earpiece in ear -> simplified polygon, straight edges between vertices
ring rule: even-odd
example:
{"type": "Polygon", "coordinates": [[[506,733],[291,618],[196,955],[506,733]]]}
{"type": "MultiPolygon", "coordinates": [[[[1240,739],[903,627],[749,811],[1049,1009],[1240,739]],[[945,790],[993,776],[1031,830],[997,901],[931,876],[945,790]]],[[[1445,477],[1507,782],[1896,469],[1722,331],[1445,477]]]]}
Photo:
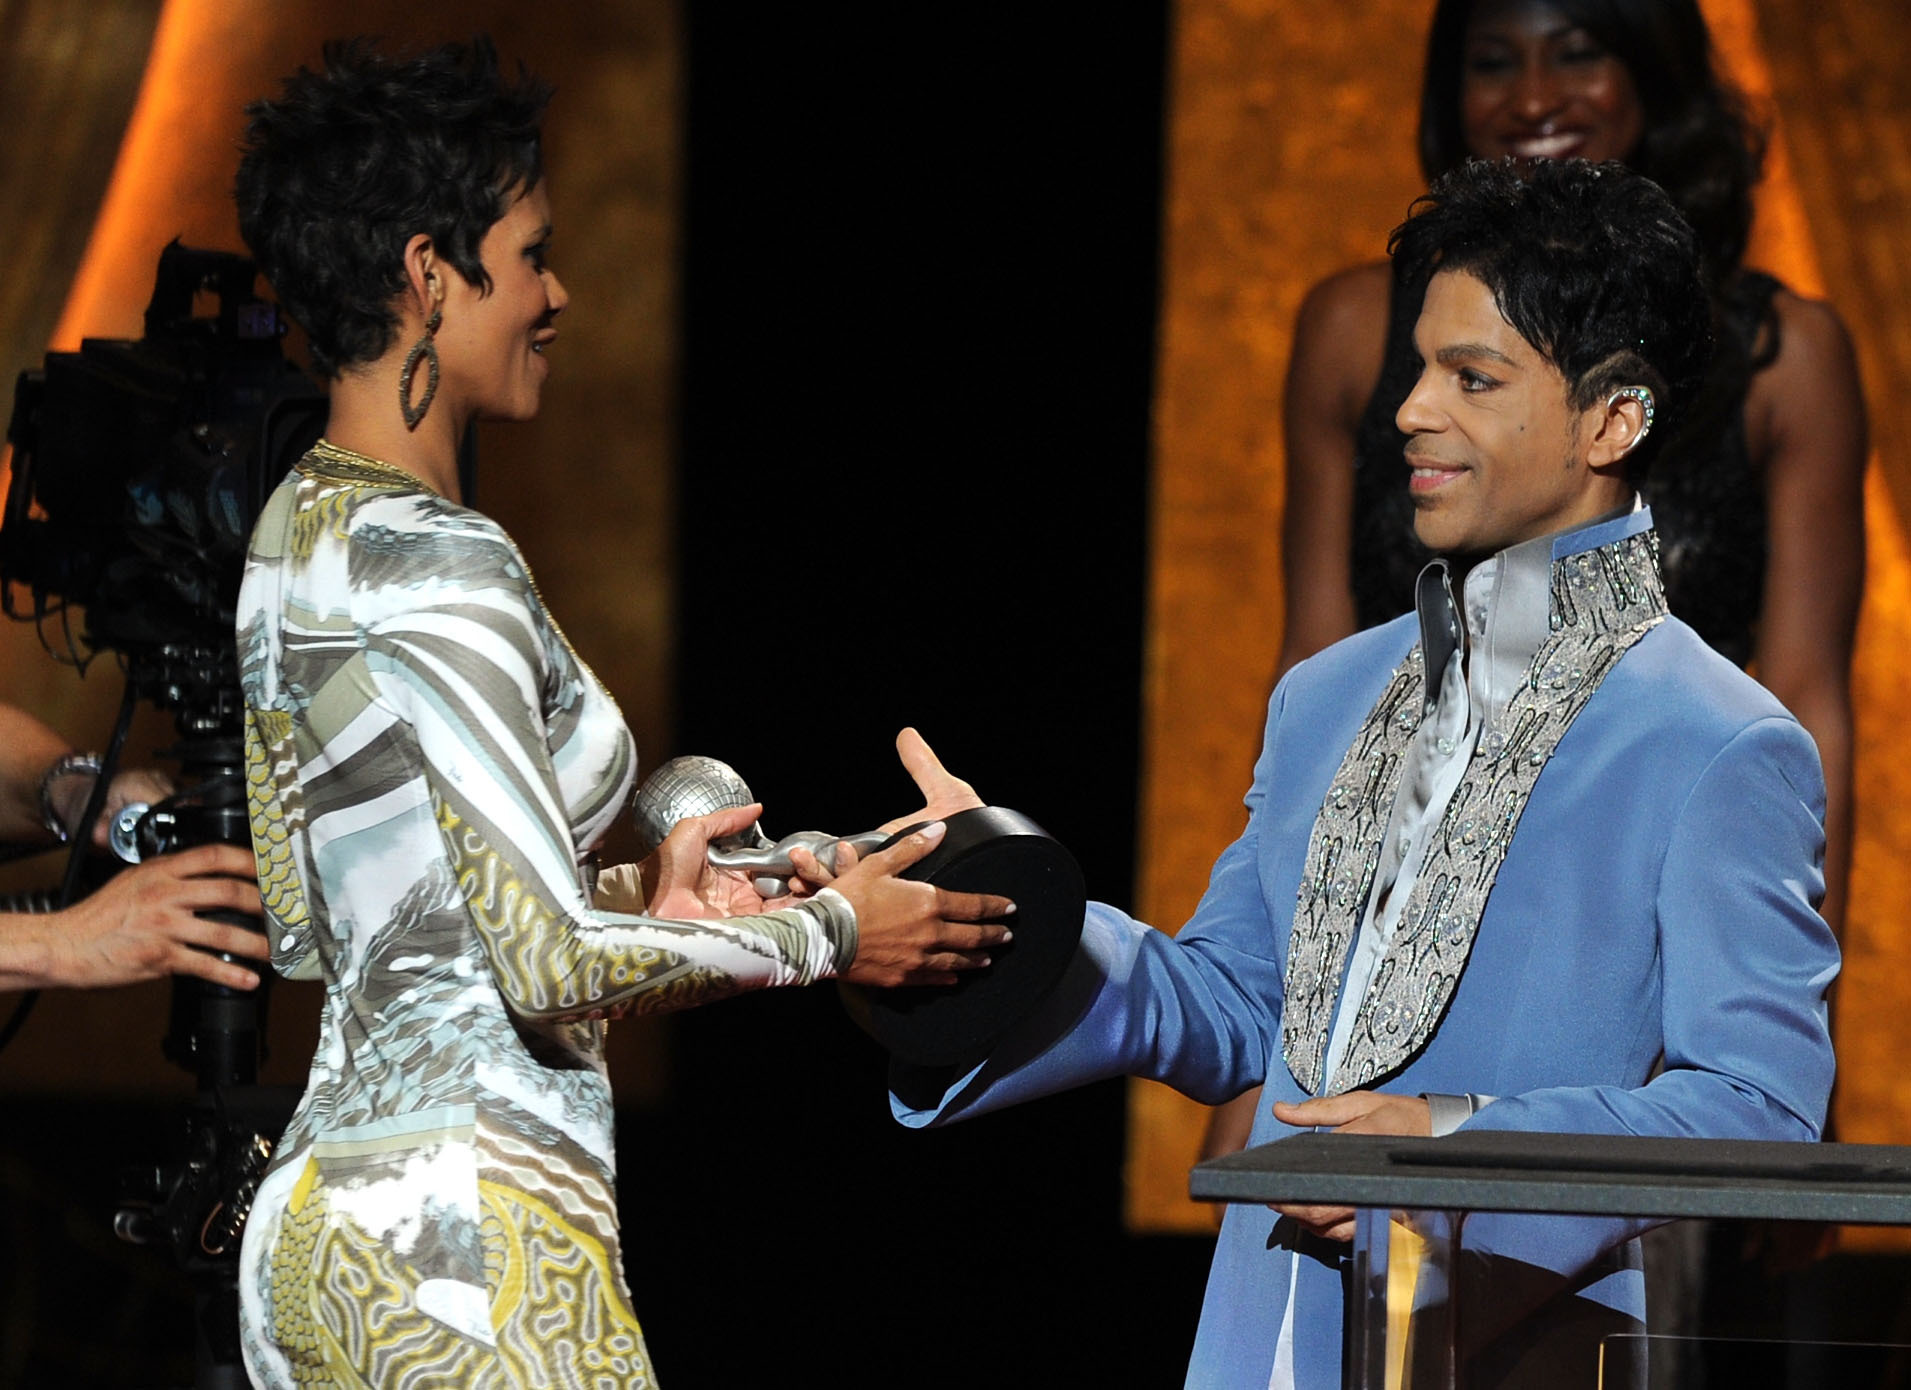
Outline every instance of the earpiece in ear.
{"type": "Polygon", "coordinates": [[[1655,414],[1655,402],[1653,392],[1647,386],[1635,385],[1621,388],[1613,392],[1606,402],[1608,411],[1621,399],[1631,399],[1639,403],[1643,410],[1643,422],[1638,432],[1627,446],[1626,453],[1637,447],[1645,438],[1652,428],[1655,414]]]}

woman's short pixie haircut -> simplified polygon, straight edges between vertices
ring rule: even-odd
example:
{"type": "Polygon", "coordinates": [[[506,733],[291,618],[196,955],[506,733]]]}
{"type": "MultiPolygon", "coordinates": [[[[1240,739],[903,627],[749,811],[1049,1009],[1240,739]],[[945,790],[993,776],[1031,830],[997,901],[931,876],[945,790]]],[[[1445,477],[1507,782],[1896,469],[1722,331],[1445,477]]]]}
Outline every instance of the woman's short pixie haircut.
{"type": "Polygon", "coordinates": [[[1572,408],[1583,410],[1622,386],[1645,385],[1654,391],[1656,427],[1627,458],[1628,476],[1636,485],[1691,405],[1711,356],[1710,312],[1701,279],[1697,237],[1661,188],[1618,162],[1538,161],[1523,170],[1512,161],[1475,161],[1438,178],[1389,241],[1398,275],[1421,287],[1440,270],[1466,271],[1488,287],[1504,320],[1562,373],[1572,408]]]}
{"type": "Polygon", "coordinates": [[[479,255],[480,242],[516,197],[536,186],[542,175],[539,127],[551,88],[521,68],[515,82],[503,78],[492,42],[482,37],[405,57],[382,56],[364,38],[328,43],[320,72],[302,68],[287,80],[280,98],[250,104],[235,191],[242,235],[287,313],[307,331],[315,366],[328,377],[381,356],[393,344],[399,320],[393,304],[406,287],[403,248],[418,233],[430,235],[438,254],[472,284],[490,289],[479,255]]]}

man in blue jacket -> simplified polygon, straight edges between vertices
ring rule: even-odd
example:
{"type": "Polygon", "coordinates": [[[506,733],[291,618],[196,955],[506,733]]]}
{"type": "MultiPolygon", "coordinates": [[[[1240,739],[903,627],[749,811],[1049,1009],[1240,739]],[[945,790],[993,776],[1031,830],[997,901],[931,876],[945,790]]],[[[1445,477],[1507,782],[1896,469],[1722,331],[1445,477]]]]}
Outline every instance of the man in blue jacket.
{"type": "MultiPolygon", "coordinates": [[[[1043,1007],[954,1085],[898,1085],[897,1116],[910,1125],[950,1121],[1115,1074],[1146,1075],[1213,1103],[1266,1083],[1254,1144],[1312,1127],[1432,1135],[1459,1128],[1812,1140],[1819,1134],[1834,1069],[1824,1001],[1839,955],[1818,915],[1824,788],[1812,741],[1773,698],[1666,612],[1651,521],[1634,488],[1699,383],[1710,337],[1694,237],[1657,186],[1616,166],[1475,164],[1444,178],[1394,236],[1396,270],[1426,290],[1414,336],[1423,374],[1398,415],[1419,536],[1440,556],[1419,579],[1416,612],[1343,641],[1294,668],[1274,692],[1244,835],[1221,856],[1197,914],[1175,939],[1095,903],[1069,974],[1043,1007]]],[[[1342,1333],[1340,1263],[1350,1212],[1241,1206],[1225,1217],[1188,1379],[1191,1385],[1338,1387],[1342,1333]]],[[[1541,1309],[1476,1357],[1474,1384],[1530,1380],[1552,1329],[1642,1314],[1643,1288],[1623,1222],[1500,1217],[1474,1227],[1468,1244],[1505,1267],[1543,1276],[1541,1309]]]]}

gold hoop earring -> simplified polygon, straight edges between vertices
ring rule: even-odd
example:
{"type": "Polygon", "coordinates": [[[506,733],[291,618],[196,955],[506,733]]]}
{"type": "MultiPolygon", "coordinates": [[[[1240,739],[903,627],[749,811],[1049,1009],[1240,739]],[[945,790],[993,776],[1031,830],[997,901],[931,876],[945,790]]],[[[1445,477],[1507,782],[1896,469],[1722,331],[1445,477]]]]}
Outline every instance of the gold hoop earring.
{"type": "Polygon", "coordinates": [[[402,366],[399,384],[401,411],[408,430],[415,431],[424,418],[434,397],[439,381],[440,366],[434,340],[435,334],[442,322],[442,311],[435,307],[424,326],[423,336],[409,351],[402,366]],[[421,358],[427,363],[427,377],[422,397],[414,407],[412,403],[412,389],[416,369],[421,358]]]}

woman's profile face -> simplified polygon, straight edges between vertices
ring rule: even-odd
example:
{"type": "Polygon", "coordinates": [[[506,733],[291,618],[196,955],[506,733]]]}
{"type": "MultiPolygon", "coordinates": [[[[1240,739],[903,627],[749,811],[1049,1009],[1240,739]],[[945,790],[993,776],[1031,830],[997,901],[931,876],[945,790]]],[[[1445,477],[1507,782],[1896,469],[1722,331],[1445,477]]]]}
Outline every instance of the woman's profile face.
{"type": "Polygon", "coordinates": [[[1561,10],[1543,0],[1483,0],[1474,10],[1463,47],[1460,92],[1461,129],[1469,154],[1484,158],[1623,160],[1631,156],[1644,132],[1645,116],[1634,82],[1624,64],[1561,10]]]}
{"type": "Polygon", "coordinates": [[[568,293],[545,261],[551,234],[551,211],[545,185],[541,182],[529,192],[513,198],[505,214],[491,226],[480,243],[480,260],[492,283],[488,294],[447,265],[442,266],[445,289],[442,325],[436,339],[441,365],[441,387],[466,402],[480,419],[525,420],[536,416],[549,364],[542,354],[557,335],[552,321],[568,302],[568,293]]]}

